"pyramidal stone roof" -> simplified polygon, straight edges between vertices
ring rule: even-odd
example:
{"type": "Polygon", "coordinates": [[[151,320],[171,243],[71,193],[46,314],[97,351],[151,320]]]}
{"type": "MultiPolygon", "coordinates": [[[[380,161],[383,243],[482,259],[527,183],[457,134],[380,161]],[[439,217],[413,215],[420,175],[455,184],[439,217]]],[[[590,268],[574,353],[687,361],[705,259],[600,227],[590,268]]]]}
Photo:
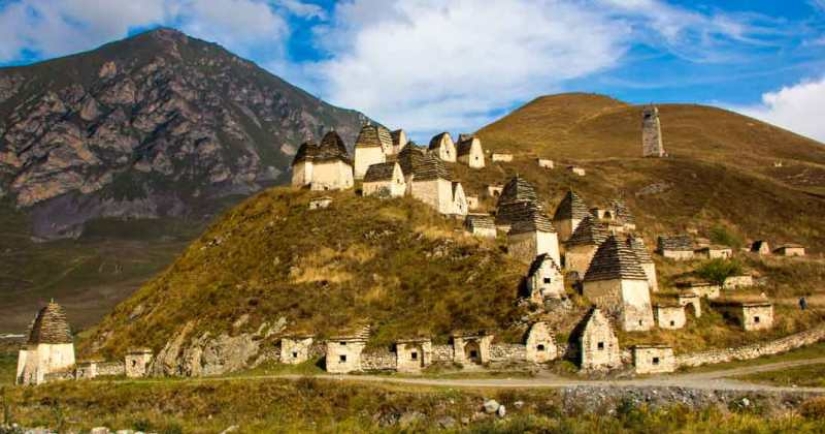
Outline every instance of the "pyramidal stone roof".
{"type": "Polygon", "coordinates": [[[527,276],[530,277],[534,276],[540,269],[545,262],[549,260],[551,267],[555,268],[558,272],[561,272],[561,268],[559,266],[552,257],[545,253],[536,257],[532,263],[529,270],[527,276]]]}
{"type": "Polygon", "coordinates": [[[447,132],[443,132],[434,136],[431,140],[429,144],[429,149],[432,150],[438,149],[441,147],[443,140],[445,137],[449,137],[449,133],[447,132]]]}
{"type": "Polygon", "coordinates": [[[392,135],[388,129],[384,127],[376,125],[365,125],[361,130],[356,141],[355,147],[360,148],[375,148],[379,147],[384,148],[388,148],[392,147],[393,143],[392,135]]]}
{"type": "Polygon", "coordinates": [[[494,220],[492,216],[485,214],[468,214],[465,219],[465,227],[469,228],[488,229],[495,230],[496,228],[494,220]]]}
{"type": "Polygon", "coordinates": [[[634,253],[638,259],[641,264],[646,264],[653,263],[651,256],[645,245],[644,241],[641,237],[637,237],[633,235],[629,235],[626,240],[627,245],[634,253]]]}
{"type": "Polygon", "coordinates": [[[363,182],[368,182],[391,181],[393,177],[395,166],[399,163],[395,162],[386,162],[384,163],[379,163],[370,165],[364,177],[363,182]]]}
{"type": "Polygon", "coordinates": [[[391,132],[391,137],[393,145],[394,146],[399,146],[401,145],[400,140],[401,142],[402,133],[406,138],[406,134],[402,129],[398,129],[391,132]]]}
{"type": "Polygon", "coordinates": [[[647,280],[646,275],[637,257],[626,242],[618,240],[615,235],[611,235],[598,248],[585,275],[584,281],[593,281],[618,279],[633,280],[647,280]]]}
{"type": "Polygon", "coordinates": [[[425,150],[417,146],[410,142],[401,149],[398,154],[397,160],[405,176],[409,175],[414,173],[414,169],[422,164],[426,154],[425,150]]]}
{"type": "Polygon", "coordinates": [[[325,134],[318,148],[318,153],[315,159],[340,158],[349,159],[348,151],[342,138],[333,130],[325,134]]]}
{"type": "Polygon", "coordinates": [[[526,218],[517,221],[513,223],[508,234],[513,235],[535,232],[539,231],[544,232],[555,233],[556,230],[548,216],[539,208],[531,208],[527,214],[526,218]]]}
{"type": "Polygon", "coordinates": [[[557,208],[554,215],[553,220],[555,221],[575,219],[582,220],[590,214],[587,206],[582,198],[572,190],[569,190],[557,208]]]}
{"type": "Polygon", "coordinates": [[[613,203],[613,209],[614,207],[616,217],[622,222],[625,223],[635,224],[636,222],[635,216],[632,214],[630,210],[623,201],[619,200],[615,200],[613,203]]]}
{"type": "Polygon", "coordinates": [[[305,161],[310,160],[316,156],[318,151],[318,145],[311,142],[305,142],[300,145],[292,163],[293,166],[298,163],[305,161]]]}
{"type": "Polygon", "coordinates": [[[413,164],[412,171],[414,176],[413,181],[423,181],[439,179],[450,179],[449,173],[440,158],[432,154],[428,154],[423,157],[418,165],[413,164]]]}
{"type": "Polygon", "coordinates": [[[597,221],[592,215],[588,215],[580,223],[572,235],[565,244],[568,246],[580,246],[593,245],[597,246],[603,243],[609,236],[609,232],[603,223],[597,221]]]}
{"type": "Polygon", "coordinates": [[[64,311],[61,306],[53,301],[39,311],[33,323],[29,337],[28,344],[63,344],[72,343],[72,337],[69,325],[64,311]]]}
{"type": "Polygon", "coordinates": [[[499,207],[521,202],[529,202],[533,203],[537,202],[537,195],[534,186],[527,180],[517,175],[509,180],[504,187],[496,205],[499,207]]]}

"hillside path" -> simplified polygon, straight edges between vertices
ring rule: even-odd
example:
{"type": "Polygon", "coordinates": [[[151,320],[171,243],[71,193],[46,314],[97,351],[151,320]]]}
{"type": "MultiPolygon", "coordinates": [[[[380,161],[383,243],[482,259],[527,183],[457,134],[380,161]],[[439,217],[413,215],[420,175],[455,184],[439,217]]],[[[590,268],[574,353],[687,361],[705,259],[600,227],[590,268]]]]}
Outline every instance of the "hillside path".
{"type": "MultiPolygon", "coordinates": [[[[548,373],[541,373],[531,378],[482,378],[476,379],[468,378],[452,379],[419,377],[404,377],[380,375],[337,375],[325,374],[312,377],[334,381],[348,381],[366,383],[381,383],[464,388],[558,388],[581,387],[679,387],[691,389],[766,392],[796,392],[825,393],[825,387],[798,387],[776,386],[746,382],[730,378],[739,376],[815,364],[825,364],[825,357],[811,359],[779,362],[696,373],[680,373],[629,379],[605,380],[591,380],[570,378],[548,373]]],[[[243,379],[248,380],[274,378],[299,379],[305,376],[288,374],[286,375],[256,375],[214,378],[205,380],[243,379]]]]}

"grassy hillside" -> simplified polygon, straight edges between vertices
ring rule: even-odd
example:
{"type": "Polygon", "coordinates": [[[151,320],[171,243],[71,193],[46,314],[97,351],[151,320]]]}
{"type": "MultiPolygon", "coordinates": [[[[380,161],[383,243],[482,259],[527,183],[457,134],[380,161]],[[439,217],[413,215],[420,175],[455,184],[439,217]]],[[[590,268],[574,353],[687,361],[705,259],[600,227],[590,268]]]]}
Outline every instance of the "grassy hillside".
{"type": "Polygon", "coordinates": [[[92,334],[90,341],[99,343],[104,354],[119,354],[131,345],[146,345],[158,349],[187,321],[196,320],[195,331],[231,332],[233,322],[245,314],[250,315],[245,327],[255,331],[264,320],[271,323],[284,316],[288,321],[287,332],[313,332],[324,338],[354,326],[373,325],[374,343],[388,343],[397,338],[426,334],[445,340],[452,330],[489,328],[497,331],[502,339],[518,340],[524,330],[514,323],[520,316],[515,302],[519,279],[525,267],[510,261],[495,244],[462,235],[458,221],[444,219],[422,204],[412,199],[386,201],[356,197],[351,191],[336,194],[330,210],[309,211],[307,205],[313,193],[277,187],[252,198],[225,215],[188,249],[172,266],[115,309],[92,334]]]}
{"type": "Polygon", "coordinates": [[[574,188],[593,206],[605,206],[614,198],[624,198],[636,216],[644,234],[653,237],[661,233],[696,228],[701,236],[709,237],[714,226],[723,226],[746,240],[765,238],[777,243],[800,242],[821,252],[825,246],[825,233],[820,223],[825,207],[825,146],[776,127],[721,109],[691,105],[659,105],[665,148],[671,157],[663,159],[641,158],[641,107],[628,105],[600,95],[565,94],[539,98],[477,132],[487,150],[513,152],[517,158],[513,163],[495,164],[480,172],[457,168],[462,180],[468,179],[471,193],[479,193],[484,183],[501,182],[508,175],[518,173],[536,183],[553,206],[566,188],[574,188]],[[533,159],[538,156],[557,161],[556,170],[541,170],[533,159]],[[588,171],[584,178],[563,171],[564,164],[578,164],[588,171]],[[653,185],[665,186],[664,192],[645,194],[653,185]]]}

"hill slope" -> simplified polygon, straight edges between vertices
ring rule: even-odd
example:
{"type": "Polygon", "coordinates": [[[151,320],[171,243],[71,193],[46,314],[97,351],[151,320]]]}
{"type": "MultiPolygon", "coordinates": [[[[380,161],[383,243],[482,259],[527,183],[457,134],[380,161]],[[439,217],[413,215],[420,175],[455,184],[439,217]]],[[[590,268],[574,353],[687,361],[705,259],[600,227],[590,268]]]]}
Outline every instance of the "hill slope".
{"type": "Polygon", "coordinates": [[[610,200],[621,197],[628,203],[650,239],[661,233],[698,229],[701,236],[709,236],[713,227],[722,225],[745,239],[765,238],[775,242],[797,242],[806,244],[818,251],[825,251],[825,235],[819,218],[825,210],[825,145],[750,118],[716,108],[691,105],[659,105],[665,148],[671,157],[660,159],[641,158],[641,107],[628,105],[604,96],[584,94],[565,94],[539,98],[478,131],[486,150],[513,152],[517,156],[512,164],[495,164],[480,172],[471,172],[459,167],[461,179],[469,179],[471,193],[479,193],[484,183],[499,182],[509,174],[519,173],[537,184],[551,210],[568,187],[578,190],[591,206],[607,206],[610,200]],[[537,156],[554,159],[561,168],[551,171],[540,169],[533,159],[537,156]],[[588,170],[585,178],[563,171],[564,164],[577,164],[588,170]]]}
{"type": "Polygon", "coordinates": [[[287,333],[312,333],[325,338],[365,325],[373,326],[373,344],[386,344],[397,338],[427,335],[446,340],[450,332],[461,329],[472,330],[487,328],[499,331],[501,339],[519,339],[523,331],[516,301],[518,283],[526,267],[509,259],[494,244],[461,235],[460,222],[446,220],[412,198],[388,201],[357,197],[350,191],[336,194],[330,209],[308,211],[310,192],[276,187],[248,200],[218,221],[168,269],[123,303],[96,328],[86,343],[103,354],[121,354],[131,345],[149,346],[158,350],[190,323],[192,328],[185,335],[193,340],[207,330],[212,335],[257,331],[265,321],[272,326],[283,316],[287,333]],[[244,316],[239,327],[232,325],[244,316]]]}

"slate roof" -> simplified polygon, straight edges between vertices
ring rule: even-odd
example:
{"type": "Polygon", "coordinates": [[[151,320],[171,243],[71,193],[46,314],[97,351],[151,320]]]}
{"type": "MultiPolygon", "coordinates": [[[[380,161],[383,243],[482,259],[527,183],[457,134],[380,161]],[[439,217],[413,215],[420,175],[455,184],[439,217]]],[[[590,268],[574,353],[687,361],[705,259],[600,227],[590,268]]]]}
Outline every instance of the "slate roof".
{"type": "Polygon", "coordinates": [[[537,256],[531,264],[527,274],[527,278],[534,276],[539,270],[545,261],[550,261],[552,267],[556,268],[561,273],[561,269],[552,257],[545,253],[537,256]]]}
{"type": "Polygon", "coordinates": [[[397,160],[405,176],[414,173],[414,168],[420,166],[425,158],[426,153],[423,149],[416,146],[412,143],[408,143],[401,150],[398,155],[397,160]]]}
{"type": "Polygon", "coordinates": [[[334,131],[330,131],[325,134],[318,148],[318,152],[315,158],[316,160],[337,159],[343,159],[346,161],[350,161],[348,151],[342,138],[334,131]]]}
{"type": "Polygon", "coordinates": [[[361,130],[356,141],[355,147],[360,148],[371,148],[375,147],[388,148],[392,147],[393,141],[390,131],[384,127],[376,125],[365,125],[361,130]]]}
{"type": "Polygon", "coordinates": [[[73,342],[69,325],[62,307],[53,301],[39,311],[32,325],[28,341],[28,344],[65,344],[73,342]]]}
{"type": "Polygon", "coordinates": [[[587,206],[582,198],[572,190],[569,190],[557,208],[554,215],[553,220],[555,221],[575,219],[580,219],[582,220],[590,214],[587,206]]]}
{"type": "Polygon", "coordinates": [[[384,163],[379,163],[370,165],[364,177],[363,182],[371,182],[390,181],[392,180],[395,167],[398,163],[394,162],[386,162],[384,163]]]}
{"type": "Polygon", "coordinates": [[[457,144],[457,156],[463,156],[468,155],[472,150],[472,146],[476,137],[472,135],[465,134],[461,134],[459,140],[457,144]]]}
{"type": "Polygon", "coordinates": [[[608,229],[602,223],[597,221],[592,215],[588,215],[582,221],[565,244],[568,246],[593,245],[597,246],[604,242],[609,235],[608,229]]]}
{"type": "Polygon", "coordinates": [[[484,214],[468,214],[465,219],[465,227],[470,229],[474,228],[496,230],[494,219],[492,216],[484,214]]]}
{"type": "Polygon", "coordinates": [[[525,179],[517,175],[509,180],[503,189],[497,203],[498,208],[505,205],[521,202],[537,202],[537,195],[534,186],[525,179]]]}
{"type": "Polygon", "coordinates": [[[634,253],[639,260],[640,264],[646,264],[653,263],[652,257],[647,249],[643,239],[639,237],[633,235],[629,235],[626,240],[627,245],[634,253]]]}
{"type": "Polygon", "coordinates": [[[619,200],[615,200],[612,205],[615,211],[615,215],[620,221],[624,223],[635,224],[636,222],[635,216],[632,214],[630,210],[623,201],[619,200]]]}
{"type": "Polygon", "coordinates": [[[442,142],[442,138],[446,137],[445,136],[449,137],[449,133],[447,132],[443,132],[434,136],[431,140],[429,144],[429,149],[432,150],[439,149],[441,146],[442,142]]]}
{"type": "Polygon", "coordinates": [[[514,235],[539,231],[546,232],[555,233],[556,229],[552,224],[552,222],[542,210],[538,208],[532,208],[525,218],[513,223],[508,234],[514,235]]]}
{"type": "Polygon", "coordinates": [[[676,251],[693,251],[693,243],[691,237],[686,235],[680,235],[678,236],[670,236],[672,237],[659,236],[657,242],[657,248],[660,252],[665,250],[676,251]]]}
{"type": "Polygon", "coordinates": [[[413,182],[440,179],[450,179],[449,173],[441,160],[437,156],[430,154],[426,154],[418,165],[413,164],[412,168],[412,172],[414,175],[413,182]]]}
{"type": "Polygon", "coordinates": [[[400,146],[400,138],[402,133],[404,133],[405,132],[401,129],[397,129],[399,130],[395,130],[390,133],[392,141],[393,146],[400,146]]]}
{"type": "Polygon", "coordinates": [[[640,264],[639,260],[627,244],[623,241],[619,241],[615,235],[611,235],[597,250],[585,275],[584,281],[593,281],[618,279],[637,280],[647,280],[646,275],[640,264]]]}
{"type": "Polygon", "coordinates": [[[298,163],[309,160],[313,158],[317,155],[318,149],[318,145],[311,142],[305,142],[300,145],[298,150],[293,160],[292,164],[293,166],[298,163]]]}

